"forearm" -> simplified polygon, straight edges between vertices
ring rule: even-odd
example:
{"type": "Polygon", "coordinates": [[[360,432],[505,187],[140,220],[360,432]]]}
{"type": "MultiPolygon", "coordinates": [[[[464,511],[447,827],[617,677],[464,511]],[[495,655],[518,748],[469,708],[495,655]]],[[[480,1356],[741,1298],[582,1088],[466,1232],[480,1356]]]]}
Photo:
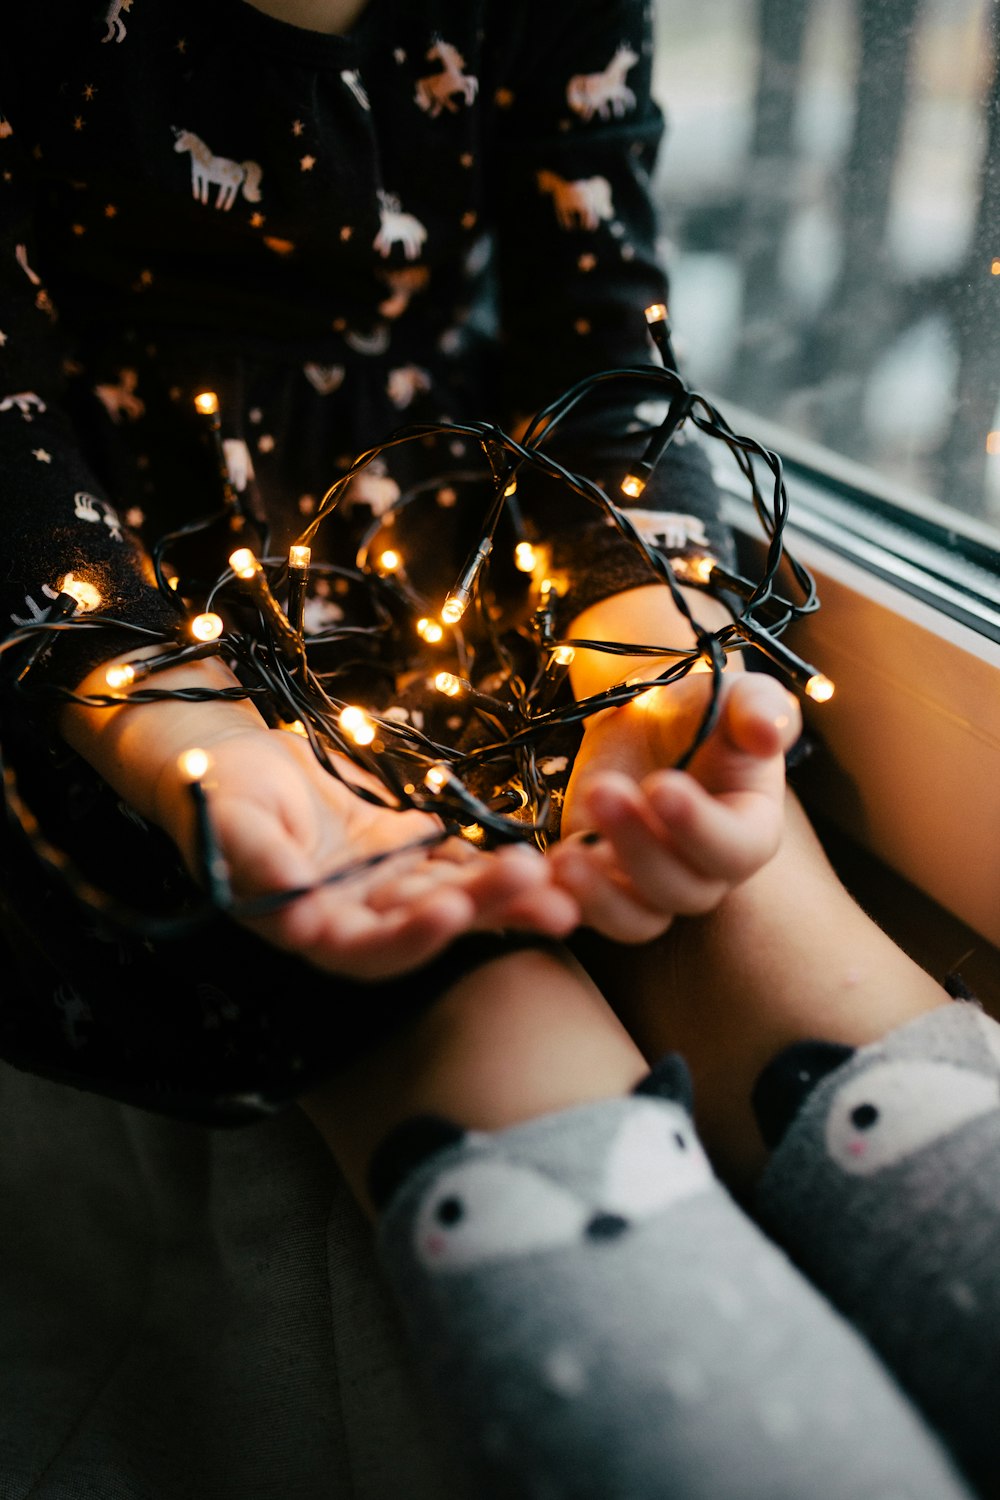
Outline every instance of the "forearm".
{"type": "MultiPolygon", "coordinates": [[[[664,585],[653,585],[632,589],[609,597],[588,608],[573,620],[567,633],[570,637],[595,640],[630,642],[684,649],[695,645],[693,631],[664,585]]],[[[653,676],[658,666],[661,671],[674,658],[664,657],[615,655],[584,649],[577,651],[571,670],[571,680],[576,697],[580,698],[601,692],[637,672],[653,676]]],[[[731,617],[723,605],[709,594],[686,588],[683,592],[695,618],[710,631],[729,623],[731,617]]]]}
{"type": "MultiPolygon", "coordinates": [[[[66,741],[142,816],[159,825],[184,846],[189,828],[190,811],[177,761],[182,752],[195,746],[208,749],[238,734],[268,730],[262,718],[250,702],[227,700],[195,702],[176,699],[148,704],[123,705],[119,708],[92,708],[70,704],[62,714],[59,727],[66,741]]],[[[153,681],[158,689],[173,690],[191,688],[225,689],[240,686],[234,674],[219,660],[195,661],[158,673],[153,681]]],[[[106,663],[88,676],[77,690],[80,694],[107,692],[106,663]]]]}

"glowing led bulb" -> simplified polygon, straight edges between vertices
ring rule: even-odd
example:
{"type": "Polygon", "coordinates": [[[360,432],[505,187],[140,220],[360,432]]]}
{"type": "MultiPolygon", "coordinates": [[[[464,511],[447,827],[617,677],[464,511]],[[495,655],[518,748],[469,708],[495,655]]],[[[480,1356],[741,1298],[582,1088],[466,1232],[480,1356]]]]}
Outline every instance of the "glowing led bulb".
{"type": "Polygon", "coordinates": [[[424,777],[424,784],[432,792],[436,794],[440,793],[452,778],[452,774],[446,766],[440,765],[434,765],[429,768],[424,777]]]}
{"type": "Polygon", "coordinates": [[[387,549],[381,553],[378,561],[379,569],[385,572],[393,572],[400,568],[402,560],[400,554],[394,549],[387,549]]]}
{"type": "Polygon", "coordinates": [[[108,687],[114,691],[118,691],[132,685],[136,679],[136,672],[132,665],[127,663],[109,666],[105,673],[105,679],[108,687]]]}
{"type": "Polygon", "coordinates": [[[835,683],[824,674],[816,673],[808,679],[805,685],[805,694],[814,701],[820,703],[827,702],[833,697],[835,690],[835,683]]]}
{"type": "Polygon", "coordinates": [[[641,496],[646,486],[643,478],[635,474],[629,474],[626,475],[621,484],[621,489],[624,494],[630,498],[637,498],[641,496]]]}
{"type": "Polygon", "coordinates": [[[575,659],[575,651],[573,647],[568,645],[558,645],[553,649],[551,657],[552,662],[557,666],[562,667],[567,667],[571,665],[575,659]]]}
{"type": "Polygon", "coordinates": [[[516,494],[517,488],[517,481],[515,477],[508,484],[504,490],[504,498],[510,498],[516,494]]]}
{"type": "Polygon", "coordinates": [[[465,612],[468,602],[456,595],[449,595],[444,604],[441,611],[441,619],[445,624],[454,625],[461,619],[465,612]]]}
{"type": "Polygon", "coordinates": [[[474,823],[460,828],[461,836],[470,842],[476,844],[480,843],[485,839],[485,833],[483,828],[479,823],[474,823]]]}
{"type": "Polygon", "coordinates": [[[1000,455],[1000,430],[996,430],[988,433],[986,441],[986,451],[988,455],[993,456],[1000,455]]]}
{"type": "Polygon", "coordinates": [[[260,566],[256,557],[251,549],[244,547],[235,550],[229,557],[229,565],[237,577],[246,580],[253,578],[258,571],[260,566]]]}
{"type": "Polygon", "coordinates": [[[451,697],[458,697],[462,690],[462,682],[455,674],[445,671],[436,674],[434,681],[435,688],[444,695],[451,697]]]}
{"type": "Polygon", "coordinates": [[[359,746],[370,745],[376,736],[376,725],[362,708],[352,705],[343,707],[338,717],[338,722],[342,730],[359,746]]]}
{"type": "Polygon", "coordinates": [[[310,566],[311,558],[311,548],[306,545],[297,544],[291,546],[289,552],[289,566],[298,569],[306,569],[310,566]]]}
{"type": "Polygon", "coordinates": [[[221,617],[213,612],[205,612],[194,617],[190,623],[190,633],[197,640],[201,642],[212,642],[220,637],[224,628],[224,623],[221,617]]]}
{"type": "Polygon", "coordinates": [[[187,781],[193,783],[202,781],[209,771],[212,763],[210,755],[203,749],[199,747],[193,747],[183,752],[179,757],[177,764],[180,775],[187,781]]]}
{"type": "Polygon", "coordinates": [[[994,257],[991,262],[991,273],[995,276],[1000,276],[1000,257],[994,257]]]}
{"type": "Polygon", "coordinates": [[[286,721],[281,723],[280,728],[285,732],[292,733],[304,738],[308,738],[306,727],[302,720],[297,719],[293,721],[286,721]]]}
{"type": "Polygon", "coordinates": [[[416,629],[419,636],[426,642],[432,644],[440,643],[444,637],[444,631],[440,623],[427,617],[422,617],[416,621],[416,629]]]}
{"type": "Polygon", "coordinates": [[[91,583],[84,579],[77,578],[73,573],[69,571],[59,585],[59,591],[73,598],[78,608],[83,611],[91,610],[99,607],[102,602],[102,596],[99,590],[91,583]]]}
{"type": "Polygon", "coordinates": [[[219,410],[219,401],[216,392],[206,390],[194,396],[194,404],[196,409],[200,414],[208,416],[216,415],[219,410]]]}
{"type": "Polygon", "coordinates": [[[662,303],[656,303],[647,307],[644,311],[644,315],[648,324],[652,324],[658,322],[665,322],[668,317],[668,311],[666,305],[662,303]]]}
{"type": "Polygon", "coordinates": [[[529,574],[534,571],[538,558],[537,552],[534,546],[529,541],[520,541],[515,548],[515,565],[518,570],[529,574]]]}

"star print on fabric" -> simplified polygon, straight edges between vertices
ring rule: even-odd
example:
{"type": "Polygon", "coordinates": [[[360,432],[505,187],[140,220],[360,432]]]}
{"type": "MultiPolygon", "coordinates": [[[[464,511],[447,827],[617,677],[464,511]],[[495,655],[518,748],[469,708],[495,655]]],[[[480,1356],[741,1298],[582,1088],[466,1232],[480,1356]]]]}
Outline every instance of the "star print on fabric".
{"type": "Polygon", "coordinates": [[[305,154],[300,160],[300,167],[303,172],[307,172],[312,170],[316,162],[316,158],[309,154],[305,154]]]}
{"type": "Polygon", "coordinates": [[[579,255],[577,263],[578,269],[584,272],[588,272],[594,268],[597,263],[597,259],[595,255],[589,252],[579,255]]]}
{"type": "Polygon", "coordinates": [[[43,448],[32,449],[32,454],[38,462],[49,464],[52,460],[52,456],[43,448]]]}
{"type": "Polygon", "coordinates": [[[74,116],[73,125],[73,129],[78,132],[84,130],[85,122],[81,115],[74,116]]]}
{"type": "Polygon", "coordinates": [[[32,149],[32,155],[35,160],[41,160],[43,153],[40,143],[36,143],[32,149]]]}
{"type": "Polygon", "coordinates": [[[86,84],[81,92],[83,99],[88,102],[92,100],[98,90],[93,84],[86,84]]]}
{"type": "Polygon", "coordinates": [[[393,57],[397,64],[401,65],[406,61],[407,55],[405,49],[398,47],[394,49],[393,57]]]}
{"type": "Polygon", "coordinates": [[[254,212],[251,216],[249,220],[251,227],[257,228],[262,227],[265,222],[265,216],[258,212],[254,212]]]}
{"type": "Polygon", "coordinates": [[[343,225],[339,232],[339,238],[343,241],[349,241],[353,234],[353,227],[349,225],[343,225]]]}
{"type": "Polygon", "coordinates": [[[469,229],[473,228],[477,221],[477,215],[475,211],[469,210],[462,214],[460,222],[463,229],[469,229]]]}
{"type": "Polygon", "coordinates": [[[591,324],[587,319],[581,318],[574,321],[574,331],[580,335],[585,335],[590,333],[591,329],[591,324]]]}
{"type": "Polygon", "coordinates": [[[180,55],[184,55],[186,52],[186,38],[180,38],[175,45],[175,49],[180,55]]]}
{"type": "Polygon", "coordinates": [[[153,272],[147,268],[142,270],[141,271],[138,279],[141,285],[146,286],[151,285],[154,279],[153,272]]]}
{"type": "Polygon", "coordinates": [[[508,88],[502,87],[495,91],[494,97],[494,101],[499,108],[507,109],[514,103],[514,92],[508,88]]]}
{"type": "Polygon", "coordinates": [[[264,453],[269,453],[273,451],[275,447],[275,440],[273,436],[265,433],[260,436],[257,445],[259,452],[264,453]]]}
{"type": "Polygon", "coordinates": [[[302,135],[304,130],[304,122],[296,118],[291,127],[291,130],[294,136],[298,137],[302,135]]]}
{"type": "Polygon", "coordinates": [[[470,152],[463,152],[459,158],[460,165],[466,169],[471,168],[474,162],[474,155],[470,152]]]}
{"type": "Polygon", "coordinates": [[[295,248],[294,242],[274,236],[265,236],[263,242],[267,248],[280,255],[287,255],[292,253],[295,248]]]}
{"type": "Polygon", "coordinates": [[[105,217],[110,219],[116,217],[118,212],[117,205],[110,203],[104,206],[103,212],[105,217]]]}
{"type": "Polygon", "coordinates": [[[86,226],[79,223],[74,223],[72,226],[72,231],[74,235],[78,237],[86,233],[86,226]]]}

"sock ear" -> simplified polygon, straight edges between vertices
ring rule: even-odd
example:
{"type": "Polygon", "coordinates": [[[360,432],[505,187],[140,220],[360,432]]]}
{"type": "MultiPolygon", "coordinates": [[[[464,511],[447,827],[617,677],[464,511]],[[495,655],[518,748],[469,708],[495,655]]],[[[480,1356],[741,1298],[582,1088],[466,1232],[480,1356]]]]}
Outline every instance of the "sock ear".
{"type": "Polygon", "coordinates": [[[634,1095],[656,1097],[679,1102],[691,1113],[693,1108],[693,1092],[690,1072],[682,1056],[677,1053],[667,1053],[632,1090],[634,1095]]]}
{"type": "Polygon", "coordinates": [[[443,1118],[429,1115],[414,1117],[394,1127],[375,1149],[366,1174],[368,1191],[376,1210],[380,1212],[415,1169],[432,1156],[463,1139],[465,1132],[458,1126],[443,1118]]]}
{"type": "Polygon", "coordinates": [[[765,1146],[772,1150],[778,1146],[803,1104],[821,1080],[852,1057],[856,1049],[845,1045],[817,1040],[796,1043],[781,1052],[763,1069],[753,1088],[751,1101],[765,1146]]]}

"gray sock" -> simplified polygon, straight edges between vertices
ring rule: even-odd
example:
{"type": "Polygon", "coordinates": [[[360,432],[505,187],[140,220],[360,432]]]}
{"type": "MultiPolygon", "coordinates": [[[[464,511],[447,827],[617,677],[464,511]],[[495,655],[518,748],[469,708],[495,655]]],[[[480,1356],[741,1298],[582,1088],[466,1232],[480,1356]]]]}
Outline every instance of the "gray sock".
{"type": "Polygon", "coordinates": [[[758,1082],[755,1099],[763,1132],[775,1149],[756,1198],[760,1220],[834,1303],[861,1328],[977,1480],[995,1480],[1000,1471],[1000,1028],[973,1003],[954,1002],[908,1023],[878,1043],[857,1050],[806,1042],[790,1048],[772,1063],[758,1082]]]}
{"type": "Polygon", "coordinates": [[[599,1101],[494,1133],[466,1133],[437,1120],[411,1122],[390,1137],[373,1162],[372,1193],[381,1202],[380,1253],[421,1362],[467,1451],[484,1495],[551,1500],[805,1500],[946,1500],[968,1494],[930,1433],[867,1346],[740,1211],[713,1177],[682,1099],[687,1070],[669,1058],[633,1096],[599,1101]]]}

